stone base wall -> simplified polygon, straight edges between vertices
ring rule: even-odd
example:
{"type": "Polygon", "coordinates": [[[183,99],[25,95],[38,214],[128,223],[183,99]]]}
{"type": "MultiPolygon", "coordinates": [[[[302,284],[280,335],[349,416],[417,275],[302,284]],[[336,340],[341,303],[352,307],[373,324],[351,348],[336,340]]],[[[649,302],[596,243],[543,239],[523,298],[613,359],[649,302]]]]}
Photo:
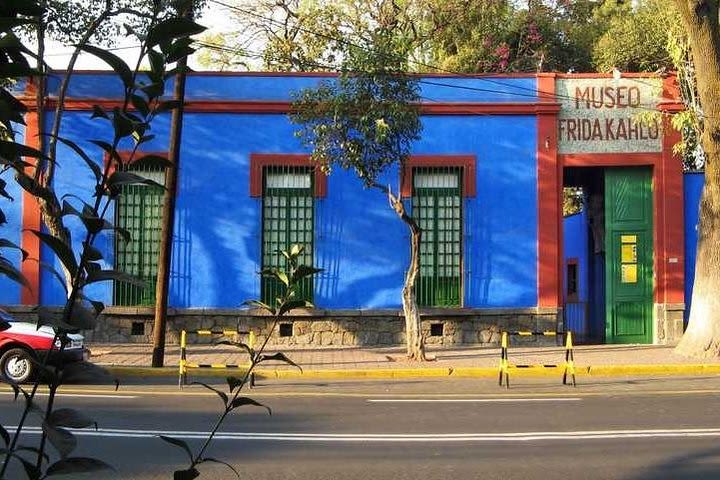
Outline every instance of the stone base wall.
{"type": "Polygon", "coordinates": [[[685,304],[654,304],[654,319],[655,325],[653,343],[664,345],[677,345],[684,332],[684,316],[685,304]]]}
{"type": "MultiPolygon", "coordinates": [[[[291,346],[301,348],[371,346],[399,346],[405,343],[405,326],[401,310],[311,310],[283,318],[272,333],[268,346],[291,346]]],[[[562,316],[558,309],[531,308],[525,309],[430,309],[422,311],[422,329],[428,346],[498,345],[502,330],[521,330],[554,331],[562,328],[562,316]]],[[[203,329],[253,331],[257,342],[262,343],[270,332],[274,321],[266,315],[245,310],[203,309],[170,309],[167,330],[167,343],[179,343],[179,331],[203,329]]],[[[151,308],[106,307],[94,331],[85,333],[87,340],[94,343],[152,343],[153,313],[151,308]]],[[[558,340],[554,337],[517,337],[511,337],[511,343],[521,345],[555,345],[558,340]]],[[[19,318],[35,321],[35,315],[29,307],[8,307],[7,311],[19,318]]],[[[189,343],[210,343],[215,339],[210,336],[188,335],[189,343]]]]}

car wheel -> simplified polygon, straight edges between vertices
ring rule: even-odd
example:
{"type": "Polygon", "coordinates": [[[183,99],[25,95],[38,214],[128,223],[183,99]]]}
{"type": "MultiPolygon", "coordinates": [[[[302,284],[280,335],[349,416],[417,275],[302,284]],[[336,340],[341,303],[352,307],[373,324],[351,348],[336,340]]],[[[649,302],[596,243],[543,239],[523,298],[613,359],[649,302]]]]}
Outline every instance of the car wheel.
{"type": "Polygon", "coordinates": [[[24,348],[12,348],[3,354],[0,358],[0,367],[2,371],[2,375],[8,380],[15,383],[22,383],[28,380],[33,373],[32,354],[24,348]]]}

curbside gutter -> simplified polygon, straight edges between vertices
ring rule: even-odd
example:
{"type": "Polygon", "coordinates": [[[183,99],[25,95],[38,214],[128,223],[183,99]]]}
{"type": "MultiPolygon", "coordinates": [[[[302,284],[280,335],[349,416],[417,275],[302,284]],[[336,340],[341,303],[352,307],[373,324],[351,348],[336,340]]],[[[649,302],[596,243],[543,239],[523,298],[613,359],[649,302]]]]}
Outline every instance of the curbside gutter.
{"type": "MultiPolygon", "coordinates": [[[[415,378],[496,378],[498,374],[498,367],[452,367],[421,368],[353,369],[320,369],[300,371],[292,369],[283,369],[279,370],[263,369],[257,370],[255,374],[258,379],[390,379],[415,378]]],[[[625,376],[629,375],[644,376],[662,375],[681,376],[720,374],[720,364],[653,364],[639,365],[619,365],[575,366],[576,375],[607,376],[625,376]]],[[[104,366],[110,373],[118,377],[178,377],[177,367],[166,367],[160,368],[127,366],[104,366]]],[[[535,367],[510,370],[512,376],[556,377],[562,375],[563,367],[535,367]]],[[[245,369],[199,368],[194,370],[191,375],[205,377],[239,376],[245,373],[245,369]]]]}

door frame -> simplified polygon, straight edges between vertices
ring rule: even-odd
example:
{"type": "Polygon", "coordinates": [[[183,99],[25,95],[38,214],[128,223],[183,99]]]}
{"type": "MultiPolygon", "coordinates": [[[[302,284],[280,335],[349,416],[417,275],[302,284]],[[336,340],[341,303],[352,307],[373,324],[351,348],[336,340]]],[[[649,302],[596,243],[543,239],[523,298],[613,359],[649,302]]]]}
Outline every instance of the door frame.
{"type": "Polygon", "coordinates": [[[655,325],[653,308],[655,283],[655,255],[652,240],[636,251],[635,263],[642,266],[643,272],[647,266],[651,271],[637,278],[643,286],[643,308],[645,320],[644,334],[629,335],[631,339],[613,333],[617,327],[617,320],[616,316],[621,298],[618,293],[619,286],[615,281],[619,272],[618,268],[621,263],[620,254],[616,249],[619,244],[619,238],[623,238],[622,243],[626,243],[625,236],[636,237],[635,245],[637,249],[637,236],[646,236],[652,238],[654,227],[652,215],[640,222],[624,222],[623,228],[611,222],[611,228],[608,227],[608,205],[614,205],[616,200],[609,200],[608,171],[619,172],[628,169],[642,169],[643,182],[649,180],[650,196],[649,194],[650,210],[653,211],[653,185],[652,170],[647,167],[609,167],[602,170],[604,178],[604,199],[603,203],[605,224],[604,228],[605,272],[605,300],[605,342],[614,344],[631,343],[651,344],[653,340],[655,325]]]}

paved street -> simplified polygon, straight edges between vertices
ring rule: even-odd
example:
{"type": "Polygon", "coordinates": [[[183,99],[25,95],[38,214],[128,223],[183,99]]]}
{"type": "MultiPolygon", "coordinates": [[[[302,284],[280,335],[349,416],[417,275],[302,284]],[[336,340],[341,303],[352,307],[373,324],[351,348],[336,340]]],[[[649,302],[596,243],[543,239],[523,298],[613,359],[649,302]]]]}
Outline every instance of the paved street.
{"type": "MultiPolygon", "coordinates": [[[[490,380],[418,380],[330,382],[267,382],[250,394],[273,409],[272,417],[260,408],[244,407],[229,419],[208,455],[234,464],[244,478],[259,479],[528,479],[576,478],[646,480],[664,478],[715,478],[720,475],[720,416],[718,412],[720,378],[588,379],[575,390],[548,379],[518,379],[511,390],[500,389],[490,380]]],[[[220,407],[217,397],[194,386],[181,393],[168,385],[127,385],[113,393],[104,387],[68,387],[58,405],[79,408],[98,419],[101,429],[81,432],[77,454],[99,456],[117,467],[118,475],[92,478],[170,478],[171,470],[186,460],[183,452],[162,442],[155,436],[162,433],[183,438],[197,448],[220,407]]],[[[0,396],[0,421],[5,425],[15,425],[19,411],[8,392],[0,396]]],[[[203,478],[234,478],[224,466],[202,465],[203,478]]],[[[33,428],[25,441],[37,440],[38,428],[33,428]]]]}

